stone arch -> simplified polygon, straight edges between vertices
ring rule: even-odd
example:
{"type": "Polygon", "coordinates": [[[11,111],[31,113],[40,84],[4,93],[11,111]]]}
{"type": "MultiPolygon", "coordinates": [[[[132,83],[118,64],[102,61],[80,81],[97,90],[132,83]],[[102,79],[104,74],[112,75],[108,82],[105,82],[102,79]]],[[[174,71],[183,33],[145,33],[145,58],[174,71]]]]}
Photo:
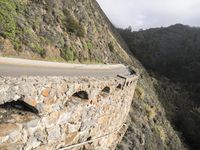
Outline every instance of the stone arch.
{"type": "Polygon", "coordinates": [[[23,101],[23,97],[22,97],[16,101],[14,101],[14,100],[10,102],[6,102],[6,103],[0,105],[0,108],[10,110],[10,109],[14,109],[22,111],[30,112],[36,114],[40,113],[39,112],[36,108],[23,101]]]}
{"type": "Polygon", "coordinates": [[[122,85],[123,84],[119,83],[116,88],[118,89],[122,89],[122,85]]]}
{"type": "Polygon", "coordinates": [[[103,91],[101,92],[109,94],[110,92],[110,87],[107,86],[101,90],[103,91]]]}
{"type": "Polygon", "coordinates": [[[84,100],[88,100],[89,98],[88,93],[85,91],[77,91],[79,92],[75,92],[72,96],[72,97],[76,97],[84,100]]]}

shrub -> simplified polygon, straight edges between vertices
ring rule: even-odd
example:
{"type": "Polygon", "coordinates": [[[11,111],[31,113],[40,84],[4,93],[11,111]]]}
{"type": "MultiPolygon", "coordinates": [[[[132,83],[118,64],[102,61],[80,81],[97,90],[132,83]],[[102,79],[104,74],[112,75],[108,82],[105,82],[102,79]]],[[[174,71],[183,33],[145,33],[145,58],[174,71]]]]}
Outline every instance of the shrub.
{"type": "Polygon", "coordinates": [[[85,43],[87,44],[87,49],[91,50],[93,48],[93,44],[90,42],[85,43]]]}
{"type": "Polygon", "coordinates": [[[40,56],[44,58],[46,55],[46,51],[41,45],[37,44],[32,44],[31,48],[32,48],[34,52],[38,53],[40,56]]]}
{"type": "Polygon", "coordinates": [[[18,3],[14,0],[0,0],[0,35],[6,38],[10,39],[13,45],[15,50],[19,52],[21,51],[21,45],[19,37],[20,34],[22,34],[18,27],[17,28],[16,18],[15,20],[17,5],[18,3]]]}
{"type": "Polygon", "coordinates": [[[0,0],[0,36],[1,34],[4,38],[8,38],[12,40],[15,38],[16,30],[16,22],[14,16],[16,12],[15,13],[16,7],[16,6],[14,2],[14,0],[0,0]]]}
{"type": "Polygon", "coordinates": [[[73,61],[74,59],[74,53],[72,48],[66,48],[61,51],[61,56],[67,61],[73,61]]]}
{"type": "Polygon", "coordinates": [[[75,19],[70,13],[68,10],[64,10],[64,15],[65,15],[63,19],[63,22],[66,27],[67,31],[73,33],[74,33],[78,36],[80,37],[84,37],[85,32],[84,29],[75,19]]]}
{"type": "Polygon", "coordinates": [[[19,39],[18,38],[14,38],[16,39],[12,40],[13,45],[15,50],[19,52],[21,52],[21,44],[19,39]]]}

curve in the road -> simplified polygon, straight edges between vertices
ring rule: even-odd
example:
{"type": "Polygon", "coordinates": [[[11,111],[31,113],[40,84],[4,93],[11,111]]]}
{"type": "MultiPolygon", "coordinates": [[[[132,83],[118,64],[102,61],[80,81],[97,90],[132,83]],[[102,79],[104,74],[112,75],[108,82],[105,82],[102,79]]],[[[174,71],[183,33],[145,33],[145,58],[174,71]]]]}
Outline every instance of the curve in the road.
{"type": "Polygon", "coordinates": [[[76,64],[60,63],[50,62],[31,60],[22,59],[10,58],[0,57],[0,75],[3,76],[73,76],[83,76],[98,77],[115,76],[119,74],[127,75],[130,74],[128,70],[125,66],[120,64],[112,65],[90,65],[76,64]]]}

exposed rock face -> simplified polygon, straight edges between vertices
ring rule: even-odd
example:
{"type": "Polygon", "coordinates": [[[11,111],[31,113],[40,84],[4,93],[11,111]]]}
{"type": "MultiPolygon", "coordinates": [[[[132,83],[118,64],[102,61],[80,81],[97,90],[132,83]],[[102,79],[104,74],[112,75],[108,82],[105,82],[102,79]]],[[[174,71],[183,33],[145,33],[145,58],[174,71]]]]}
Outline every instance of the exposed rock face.
{"type": "Polygon", "coordinates": [[[80,149],[114,149],[124,134],[127,128],[125,122],[129,112],[137,80],[137,76],[131,76],[126,79],[118,77],[98,79],[94,78],[77,78],[55,77],[20,77],[16,78],[12,77],[0,77],[0,93],[1,97],[0,102],[1,103],[0,108],[1,121],[0,126],[0,149],[49,149],[69,148],[80,149]]]}

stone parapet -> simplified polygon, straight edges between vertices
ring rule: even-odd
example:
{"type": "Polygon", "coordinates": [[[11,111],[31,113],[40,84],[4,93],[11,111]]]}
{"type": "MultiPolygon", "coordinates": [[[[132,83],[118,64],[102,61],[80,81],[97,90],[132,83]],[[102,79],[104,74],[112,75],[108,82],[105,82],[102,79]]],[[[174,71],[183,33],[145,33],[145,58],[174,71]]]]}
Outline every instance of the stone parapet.
{"type": "Polygon", "coordinates": [[[69,149],[106,149],[114,149],[117,143],[126,130],[126,126],[124,124],[130,108],[137,80],[137,76],[133,75],[128,77],[109,77],[105,78],[69,77],[16,77],[0,77],[0,143],[0,149],[17,150],[23,149],[27,150],[34,149],[40,150],[69,149]]]}

